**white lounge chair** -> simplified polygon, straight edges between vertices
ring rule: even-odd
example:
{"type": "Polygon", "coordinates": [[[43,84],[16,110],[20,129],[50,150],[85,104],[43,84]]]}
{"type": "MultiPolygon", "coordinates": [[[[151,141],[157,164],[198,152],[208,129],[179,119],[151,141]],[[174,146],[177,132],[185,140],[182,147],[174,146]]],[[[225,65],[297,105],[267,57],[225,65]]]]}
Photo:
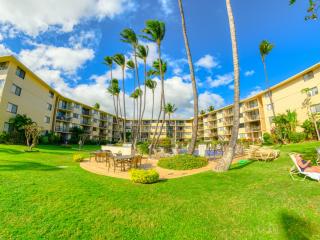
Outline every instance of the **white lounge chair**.
{"type": "Polygon", "coordinates": [[[305,177],[300,181],[303,181],[308,177],[319,182],[320,182],[320,173],[306,172],[301,171],[301,169],[297,163],[295,155],[298,153],[290,153],[289,155],[293,162],[294,162],[294,166],[290,169],[290,174],[293,180],[298,180],[293,176],[301,175],[305,177]]]}

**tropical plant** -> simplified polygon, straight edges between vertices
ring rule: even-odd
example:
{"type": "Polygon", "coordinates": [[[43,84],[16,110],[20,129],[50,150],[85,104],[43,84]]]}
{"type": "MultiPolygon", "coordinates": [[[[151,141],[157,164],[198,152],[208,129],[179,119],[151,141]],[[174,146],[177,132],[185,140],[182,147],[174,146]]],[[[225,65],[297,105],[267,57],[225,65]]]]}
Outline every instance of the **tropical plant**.
{"type": "Polygon", "coordinates": [[[139,169],[132,169],[131,171],[130,169],[131,180],[135,183],[146,184],[150,184],[155,183],[159,181],[159,174],[156,170],[152,169],[147,170],[139,169]]]}
{"type": "Polygon", "coordinates": [[[81,128],[77,126],[75,126],[71,128],[70,129],[71,134],[70,143],[77,144],[79,143],[80,137],[83,133],[84,135],[84,130],[81,128]]]}
{"type": "Polygon", "coordinates": [[[317,123],[319,119],[319,113],[315,112],[314,113],[311,109],[312,102],[311,101],[310,89],[309,88],[305,88],[301,90],[301,93],[306,95],[306,97],[302,104],[302,108],[304,108],[306,109],[310,120],[313,122],[314,126],[317,136],[318,141],[320,141],[320,135],[319,128],[317,123]]]}
{"type": "Polygon", "coordinates": [[[113,78],[113,72],[112,74],[113,66],[113,57],[109,56],[106,56],[104,59],[104,64],[108,66],[110,70],[110,82],[113,78]]]}
{"type": "Polygon", "coordinates": [[[123,101],[123,118],[124,116],[123,123],[123,141],[126,142],[126,125],[125,127],[126,119],[126,112],[125,95],[125,74],[126,60],[124,55],[122,54],[116,54],[113,58],[115,63],[121,67],[122,71],[122,83],[123,101]]]}
{"type": "Polygon", "coordinates": [[[273,122],[276,126],[271,130],[274,134],[275,138],[274,140],[282,144],[286,144],[286,143],[291,141],[289,137],[293,136],[296,131],[296,128],[298,124],[297,117],[297,113],[294,111],[287,110],[285,114],[281,114],[277,115],[273,118],[273,122]]]}
{"type": "Polygon", "coordinates": [[[112,79],[108,88],[107,87],[107,92],[111,94],[113,98],[114,109],[115,113],[116,119],[117,124],[119,124],[119,119],[118,121],[119,113],[119,97],[120,91],[119,84],[118,80],[114,78],[115,79],[112,79]]]}
{"type": "MultiPolygon", "coordinates": [[[[309,139],[317,139],[317,135],[316,130],[314,124],[310,119],[306,119],[301,126],[301,128],[305,129],[304,130],[305,135],[306,133],[306,138],[309,139]]],[[[318,129],[319,127],[319,120],[317,123],[318,129]]]]}
{"type": "Polygon", "coordinates": [[[38,144],[38,140],[42,130],[43,129],[36,124],[38,123],[33,122],[33,123],[25,125],[23,128],[25,132],[26,143],[28,147],[28,151],[32,151],[34,147],[38,144]]]}
{"type": "Polygon", "coordinates": [[[192,129],[192,136],[191,141],[189,145],[188,152],[189,154],[193,154],[195,147],[197,139],[198,125],[198,114],[199,110],[198,103],[198,94],[196,80],[194,71],[194,67],[188,38],[185,19],[184,12],[183,3],[182,5],[182,0],[178,0],[178,3],[180,11],[182,27],[182,30],[184,39],[185,47],[187,55],[190,74],[190,76],[192,84],[194,103],[194,117],[192,129]]]}
{"type": "Polygon", "coordinates": [[[207,110],[209,112],[213,112],[215,110],[214,106],[209,106],[207,110]]]}
{"type": "Polygon", "coordinates": [[[137,50],[137,55],[144,63],[144,91],[143,108],[141,105],[142,101],[140,101],[140,108],[142,108],[141,112],[140,110],[139,128],[139,137],[141,134],[141,122],[144,116],[146,104],[146,81],[148,76],[147,67],[147,58],[149,53],[149,49],[148,46],[138,45],[137,50]]]}
{"type": "Polygon", "coordinates": [[[152,121],[154,118],[154,102],[155,90],[157,86],[157,82],[156,81],[151,79],[147,79],[145,83],[146,87],[150,89],[152,92],[152,121]]]}
{"type": "Polygon", "coordinates": [[[178,155],[171,157],[159,159],[158,166],[159,166],[166,169],[181,170],[187,170],[196,169],[204,167],[208,165],[208,161],[207,159],[203,157],[199,157],[191,155],[183,154],[185,155],[178,155]]]}
{"type": "MultiPolygon", "coordinates": [[[[305,20],[316,20],[318,19],[318,15],[317,13],[319,9],[320,5],[320,1],[318,0],[308,0],[309,4],[309,6],[307,10],[308,15],[305,18],[305,20]]],[[[290,5],[292,5],[296,3],[296,0],[290,0],[290,5]]]]}
{"type": "Polygon", "coordinates": [[[272,92],[270,88],[269,78],[268,75],[266,63],[266,56],[270,54],[274,47],[274,45],[266,40],[263,40],[260,44],[259,48],[260,50],[261,59],[264,67],[265,79],[268,92],[267,93],[270,101],[273,117],[276,115],[275,112],[274,105],[272,97],[272,92]]]}
{"type": "Polygon", "coordinates": [[[205,110],[201,110],[200,113],[200,115],[202,115],[206,114],[206,111],[205,110]]]}
{"type": "Polygon", "coordinates": [[[24,143],[26,139],[25,136],[24,126],[28,125],[33,123],[33,120],[31,118],[24,114],[22,115],[18,114],[15,116],[10,118],[8,122],[10,127],[8,133],[10,137],[10,142],[15,143],[24,143]]]}
{"type": "Polygon", "coordinates": [[[156,135],[160,120],[161,115],[161,113],[163,118],[162,124],[159,132],[158,139],[160,138],[164,122],[165,122],[165,113],[162,114],[165,103],[164,77],[164,74],[162,70],[161,51],[161,44],[165,36],[166,29],[164,23],[160,21],[156,20],[148,20],[144,29],[143,30],[144,35],[142,37],[152,42],[156,43],[158,51],[158,58],[159,68],[161,83],[161,91],[160,106],[158,118],[156,128],[156,130],[151,143],[150,145],[150,149],[149,154],[151,155],[156,144],[156,135]]]}
{"type": "Polygon", "coordinates": [[[227,171],[231,165],[235,152],[238,136],[240,120],[240,81],[239,66],[238,49],[235,23],[231,4],[231,0],[226,0],[226,4],[229,22],[230,31],[232,47],[233,58],[234,72],[234,98],[233,117],[233,121],[232,134],[230,139],[229,144],[221,160],[219,161],[214,170],[220,172],[227,171]]]}
{"type": "MultiPolygon", "coordinates": [[[[173,104],[169,103],[167,103],[164,109],[165,112],[168,116],[169,122],[168,126],[169,130],[169,136],[171,131],[172,133],[171,128],[171,118],[172,114],[173,114],[177,111],[177,107],[173,104]]],[[[176,136],[174,139],[174,143],[176,143],[176,136]]]]}
{"type": "Polygon", "coordinates": [[[95,109],[99,110],[100,108],[100,104],[98,103],[94,103],[96,104],[92,107],[95,109]]]}

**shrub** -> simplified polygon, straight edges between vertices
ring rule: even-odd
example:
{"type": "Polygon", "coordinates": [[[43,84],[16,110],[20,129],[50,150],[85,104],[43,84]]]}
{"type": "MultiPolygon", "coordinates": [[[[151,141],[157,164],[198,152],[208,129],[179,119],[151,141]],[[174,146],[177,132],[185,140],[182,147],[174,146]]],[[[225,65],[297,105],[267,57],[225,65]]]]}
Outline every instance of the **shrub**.
{"type": "Polygon", "coordinates": [[[131,179],[132,181],[136,183],[149,184],[157,182],[159,179],[159,175],[157,171],[153,169],[148,170],[136,169],[132,169],[131,171],[130,169],[131,179]]]}
{"type": "Polygon", "coordinates": [[[78,162],[79,162],[83,161],[85,157],[83,156],[85,155],[81,154],[77,153],[78,154],[74,154],[73,157],[73,161],[78,162]]]}
{"type": "Polygon", "coordinates": [[[306,138],[306,134],[302,132],[293,132],[288,135],[289,141],[295,143],[299,143],[305,140],[306,138]]]}
{"type": "Polygon", "coordinates": [[[270,133],[264,133],[263,136],[263,143],[266,145],[270,145],[274,144],[273,138],[272,137],[270,133]]]}
{"type": "Polygon", "coordinates": [[[171,142],[172,144],[172,140],[170,138],[166,137],[167,138],[163,138],[159,140],[159,145],[158,143],[159,147],[166,149],[164,150],[168,152],[171,148],[172,146],[171,142]]]}
{"type": "Polygon", "coordinates": [[[47,136],[41,136],[39,140],[40,145],[41,144],[45,144],[45,145],[49,144],[49,137],[47,136]]]}
{"type": "Polygon", "coordinates": [[[9,140],[9,136],[6,132],[2,132],[1,134],[0,132],[0,143],[7,143],[9,140]]]}
{"type": "Polygon", "coordinates": [[[181,170],[187,170],[201,168],[208,165],[208,161],[206,158],[202,157],[198,157],[191,155],[184,154],[182,155],[177,155],[172,157],[160,159],[158,163],[158,167],[159,166],[166,169],[181,170]]]}
{"type": "Polygon", "coordinates": [[[141,154],[148,154],[149,152],[149,143],[147,142],[140,142],[142,143],[138,143],[137,146],[138,152],[141,154]]]}

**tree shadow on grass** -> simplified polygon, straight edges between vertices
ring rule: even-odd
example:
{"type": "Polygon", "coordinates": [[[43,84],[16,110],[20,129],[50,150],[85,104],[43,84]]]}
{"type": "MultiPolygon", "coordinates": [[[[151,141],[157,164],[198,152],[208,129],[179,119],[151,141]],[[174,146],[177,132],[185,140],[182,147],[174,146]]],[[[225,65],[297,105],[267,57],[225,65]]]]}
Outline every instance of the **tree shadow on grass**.
{"type": "Polygon", "coordinates": [[[6,148],[1,148],[0,146],[0,153],[13,154],[23,154],[24,152],[23,150],[19,150],[6,148]]]}
{"type": "Polygon", "coordinates": [[[62,170],[62,168],[59,168],[55,166],[52,166],[40,163],[32,162],[12,161],[0,160],[0,171],[21,171],[26,170],[45,171],[51,171],[62,170]],[[1,163],[6,162],[11,164],[1,164],[1,163]]]}
{"type": "Polygon", "coordinates": [[[298,216],[297,214],[286,212],[288,211],[285,211],[281,212],[281,221],[283,229],[286,235],[286,239],[291,240],[307,240],[311,239],[312,235],[313,235],[315,230],[316,230],[312,224],[298,216]]]}

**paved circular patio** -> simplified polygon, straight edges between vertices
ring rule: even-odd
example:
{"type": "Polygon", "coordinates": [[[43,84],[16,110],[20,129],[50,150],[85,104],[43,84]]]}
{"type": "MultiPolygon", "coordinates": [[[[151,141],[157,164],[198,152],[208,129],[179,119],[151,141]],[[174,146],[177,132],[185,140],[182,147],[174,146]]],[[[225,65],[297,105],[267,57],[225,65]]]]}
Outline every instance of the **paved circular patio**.
{"type": "MultiPolygon", "coordinates": [[[[142,164],[140,168],[145,169],[154,169],[159,173],[160,177],[160,179],[170,179],[182,177],[187,176],[211,170],[214,166],[215,162],[209,160],[209,164],[205,167],[197,169],[187,170],[170,170],[158,167],[157,164],[157,160],[148,159],[144,158],[142,161],[142,164]]],[[[90,160],[87,160],[80,163],[80,166],[84,169],[90,172],[101,175],[113,177],[126,179],[130,179],[130,175],[128,171],[124,172],[122,172],[119,170],[114,171],[113,167],[111,166],[109,170],[108,169],[105,163],[97,162],[93,160],[89,161],[90,160]]]]}

